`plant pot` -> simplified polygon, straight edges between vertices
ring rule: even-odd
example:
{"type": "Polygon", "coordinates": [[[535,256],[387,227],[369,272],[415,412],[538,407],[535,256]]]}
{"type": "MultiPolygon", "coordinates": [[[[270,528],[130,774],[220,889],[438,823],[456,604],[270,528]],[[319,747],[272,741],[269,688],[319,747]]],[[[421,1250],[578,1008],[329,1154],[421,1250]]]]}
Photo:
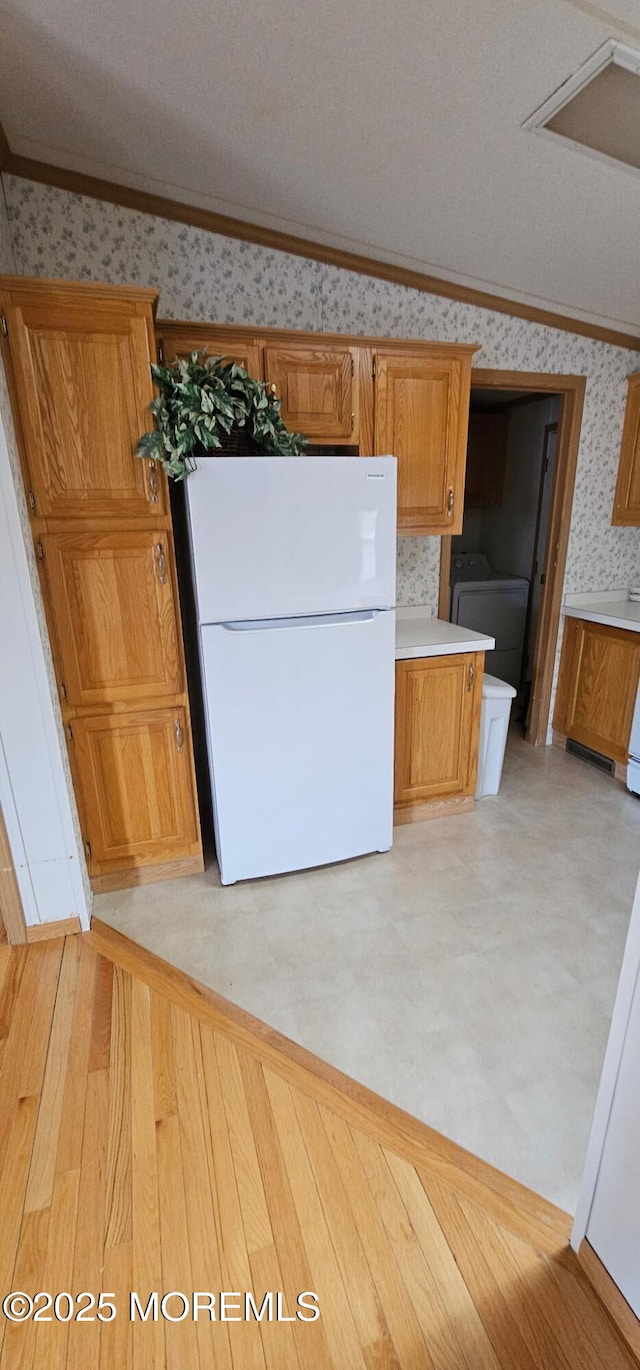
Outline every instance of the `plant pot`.
{"type": "Polygon", "coordinates": [[[255,441],[245,428],[233,428],[229,434],[221,434],[221,446],[212,453],[206,455],[249,455],[258,453],[258,448],[255,441]]]}

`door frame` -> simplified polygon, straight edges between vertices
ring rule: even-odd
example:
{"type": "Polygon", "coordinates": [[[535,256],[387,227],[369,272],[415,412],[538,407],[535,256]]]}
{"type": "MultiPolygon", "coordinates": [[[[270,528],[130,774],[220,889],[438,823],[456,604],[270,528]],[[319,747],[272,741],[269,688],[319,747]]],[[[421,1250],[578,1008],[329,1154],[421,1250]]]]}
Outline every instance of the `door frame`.
{"type": "MultiPolygon", "coordinates": [[[[544,572],[545,577],[534,656],[531,697],[526,726],[525,739],[537,747],[546,744],[567,555],[586,381],[586,376],[501,370],[472,367],[471,388],[477,387],[559,394],[561,402],[558,426],[556,461],[544,572]]],[[[441,538],[439,616],[449,620],[449,588],[451,557],[451,535],[441,538]]]]}

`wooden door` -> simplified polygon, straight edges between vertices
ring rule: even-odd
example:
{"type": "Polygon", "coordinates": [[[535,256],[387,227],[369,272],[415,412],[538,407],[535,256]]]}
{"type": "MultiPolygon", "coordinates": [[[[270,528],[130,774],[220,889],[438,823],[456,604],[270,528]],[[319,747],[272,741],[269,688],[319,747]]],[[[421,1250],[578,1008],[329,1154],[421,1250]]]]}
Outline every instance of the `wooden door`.
{"type": "Polygon", "coordinates": [[[359,415],[357,357],[357,348],[296,348],[267,347],[265,357],[267,382],[275,387],[281,402],[281,417],[289,430],[300,432],[314,442],[357,443],[359,431],[359,415]]]}
{"type": "Polygon", "coordinates": [[[77,718],[73,722],[70,752],[79,793],[84,838],[88,844],[89,867],[92,874],[179,859],[199,852],[198,829],[190,759],[190,740],[185,709],[177,707],[98,717],[77,718]]]}
{"type": "Polygon", "coordinates": [[[207,357],[221,357],[226,361],[232,361],[241,366],[254,378],[260,380],[264,380],[264,346],[259,338],[248,338],[241,334],[235,334],[231,331],[220,334],[202,327],[192,331],[187,327],[183,329],[163,329],[157,336],[159,354],[164,362],[170,362],[177,357],[186,358],[193,352],[206,348],[207,357]]]}
{"type": "Polygon", "coordinates": [[[179,693],[184,688],[176,617],[172,538],[165,529],[133,532],[51,534],[40,539],[44,550],[43,566],[57,647],[56,662],[61,693],[69,706],[95,706],[112,702],[150,701],[179,693]]]}
{"type": "Polygon", "coordinates": [[[626,526],[640,526],[640,372],[628,377],[628,392],[612,520],[612,524],[626,526]]]}
{"type": "Polygon", "coordinates": [[[456,535],[462,531],[465,463],[470,385],[470,358],[429,356],[378,352],[374,358],[375,384],[374,401],[375,454],[394,454],[398,460],[398,531],[407,534],[447,533],[456,535]]]}
{"type": "Polygon", "coordinates": [[[394,800],[395,806],[407,806],[432,800],[474,794],[476,785],[480,707],[482,691],[483,657],[478,652],[438,657],[399,660],[396,664],[395,767],[394,800]]]}
{"type": "Polygon", "coordinates": [[[568,617],[566,621],[554,725],[561,733],[620,763],[626,763],[634,709],[640,674],[640,634],[626,630],[568,617]]]}
{"type": "Polygon", "coordinates": [[[153,396],[147,308],[122,299],[68,293],[62,287],[48,295],[28,291],[4,304],[34,511],[41,517],[65,519],[138,516],[165,512],[164,480],[155,463],[133,457],[140,434],[153,426],[148,405],[153,396]]]}

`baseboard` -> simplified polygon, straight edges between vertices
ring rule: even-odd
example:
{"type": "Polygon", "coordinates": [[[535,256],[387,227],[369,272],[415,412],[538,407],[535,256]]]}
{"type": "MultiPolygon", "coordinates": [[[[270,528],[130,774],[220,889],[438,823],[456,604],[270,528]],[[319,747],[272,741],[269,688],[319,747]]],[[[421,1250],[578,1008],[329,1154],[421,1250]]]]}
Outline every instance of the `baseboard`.
{"type": "Polygon", "coordinates": [[[453,815],[472,811],[475,807],[475,801],[473,795],[452,797],[448,799],[435,800],[413,805],[400,805],[394,806],[394,825],[399,825],[423,821],[429,819],[453,815]]]}
{"type": "Polygon", "coordinates": [[[27,943],[32,943],[79,933],[82,931],[80,920],[76,915],[68,918],[39,924],[28,925],[26,929],[27,943]]]}
{"type": "Polygon", "coordinates": [[[640,1358],[640,1322],[586,1238],[581,1243],[577,1254],[579,1262],[587,1277],[620,1333],[635,1356],[640,1358]]]}
{"type": "Polygon", "coordinates": [[[204,858],[200,855],[167,862],[136,867],[91,877],[91,885],[94,893],[104,893],[151,883],[174,879],[200,873],[204,870],[204,858]]]}

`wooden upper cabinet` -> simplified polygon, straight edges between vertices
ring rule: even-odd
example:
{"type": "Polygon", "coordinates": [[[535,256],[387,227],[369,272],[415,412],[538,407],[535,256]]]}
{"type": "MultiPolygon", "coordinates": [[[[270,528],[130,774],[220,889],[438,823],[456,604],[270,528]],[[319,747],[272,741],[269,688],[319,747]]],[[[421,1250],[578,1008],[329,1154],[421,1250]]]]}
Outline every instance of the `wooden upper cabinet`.
{"type": "Polygon", "coordinates": [[[313,442],[356,444],[359,438],[359,401],[357,347],[325,348],[319,347],[285,347],[267,346],[265,358],[266,379],[269,384],[274,385],[281,400],[281,416],[288,429],[301,433],[313,442]]]}
{"type": "Polygon", "coordinates": [[[195,329],[175,327],[163,328],[157,335],[158,351],[164,361],[169,362],[177,357],[186,358],[193,352],[206,348],[207,357],[223,357],[225,361],[232,361],[241,366],[254,378],[260,380],[264,380],[264,343],[258,338],[249,338],[241,334],[234,334],[231,329],[221,333],[199,326],[195,329]]]}
{"type": "Polygon", "coordinates": [[[79,796],[84,835],[90,847],[89,867],[92,874],[104,874],[111,870],[182,859],[200,851],[186,710],[179,707],[95,717],[78,718],[73,721],[70,754],[79,796]]]}
{"type": "Polygon", "coordinates": [[[631,526],[640,526],[640,372],[628,377],[628,392],[612,520],[612,525],[631,526]]]}
{"type": "Polygon", "coordinates": [[[133,532],[50,534],[41,539],[44,551],[43,568],[57,646],[56,664],[62,696],[70,706],[94,706],[106,703],[149,700],[175,694],[184,688],[175,607],[172,540],[165,530],[133,532]]]}
{"type": "Polygon", "coordinates": [[[471,362],[470,355],[447,356],[445,348],[443,354],[427,355],[380,351],[374,354],[374,408],[375,454],[394,454],[398,460],[398,531],[407,534],[459,534],[462,530],[471,362]]]}
{"type": "Polygon", "coordinates": [[[554,727],[563,734],[620,763],[626,764],[634,709],[640,676],[640,633],[567,616],[566,620],[554,721],[554,727]]]}
{"type": "Polygon", "coordinates": [[[435,800],[474,795],[476,784],[480,713],[484,654],[466,653],[439,657],[399,660],[396,664],[395,752],[394,805],[402,807],[435,800]]]}
{"type": "Polygon", "coordinates": [[[503,501],[506,470],[509,424],[509,413],[493,413],[471,412],[469,418],[465,491],[465,501],[468,508],[499,507],[503,501]]]}
{"type": "Polygon", "coordinates": [[[165,511],[164,476],[154,463],[134,457],[138,437],[153,425],[148,408],[153,392],[149,367],[151,359],[151,302],[117,294],[111,298],[61,285],[59,289],[13,289],[1,300],[7,323],[19,412],[36,514],[50,518],[132,517],[165,511]]]}

